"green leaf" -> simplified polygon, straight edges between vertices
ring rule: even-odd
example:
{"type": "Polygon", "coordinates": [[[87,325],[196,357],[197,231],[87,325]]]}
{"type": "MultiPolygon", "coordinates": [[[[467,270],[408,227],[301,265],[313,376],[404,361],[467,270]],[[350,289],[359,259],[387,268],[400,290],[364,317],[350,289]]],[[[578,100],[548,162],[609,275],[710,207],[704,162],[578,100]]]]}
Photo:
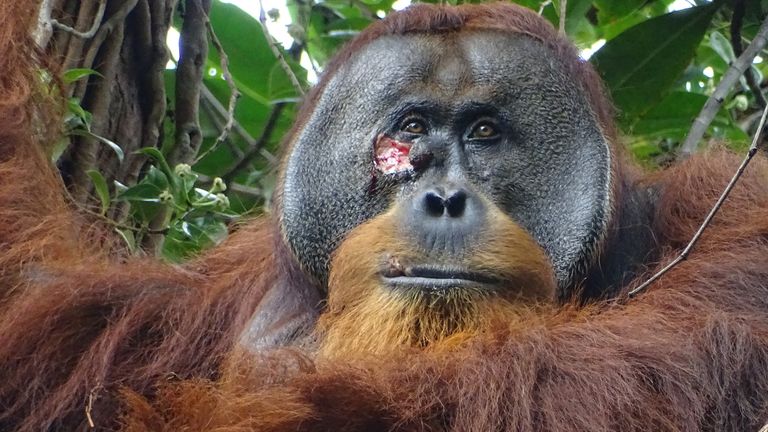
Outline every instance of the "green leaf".
{"type": "Polygon", "coordinates": [[[68,111],[76,118],[81,120],[80,124],[86,128],[89,128],[92,117],[91,113],[87,111],[80,105],[80,101],[76,98],[73,97],[68,99],[67,103],[68,111]]]}
{"type": "Polygon", "coordinates": [[[101,74],[96,71],[92,69],[82,68],[74,68],[66,71],[62,74],[62,78],[65,84],[69,84],[74,82],[86,76],[94,75],[104,78],[101,74]]]}
{"type": "Polygon", "coordinates": [[[641,13],[633,13],[621,18],[612,19],[608,22],[604,23],[601,20],[601,25],[596,28],[601,38],[609,41],[630,28],[648,20],[650,18],[641,13]]]}
{"type": "Polygon", "coordinates": [[[658,102],[675,82],[689,64],[710,23],[715,12],[722,3],[717,2],[707,5],[681,10],[650,19],[627,30],[610,41],[592,56],[591,60],[605,81],[621,114],[621,120],[625,122],[645,112],[658,102]]]}
{"type": "Polygon", "coordinates": [[[122,162],[124,158],[124,153],[120,146],[114,142],[106,138],[93,133],[87,130],[83,129],[75,129],[69,132],[73,135],[89,137],[95,139],[111,148],[116,155],[119,161],[122,162]]]}
{"type": "Polygon", "coordinates": [[[216,205],[218,201],[217,200],[216,195],[206,190],[198,188],[195,188],[194,191],[196,196],[192,202],[193,207],[197,209],[213,209],[216,205]]]}
{"type": "Polygon", "coordinates": [[[142,182],[131,187],[127,187],[117,181],[113,182],[115,186],[116,196],[115,201],[129,202],[132,218],[140,225],[147,224],[152,221],[161,209],[167,208],[167,204],[162,202],[159,197],[164,190],[157,185],[150,183],[145,178],[142,182]]]}
{"type": "Polygon", "coordinates": [[[729,64],[734,61],[736,57],[730,42],[727,38],[717,31],[712,31],[709,36],[709,41],[712,48],[725,62],[729,64]]]}
{"type": "Polygon", "coordinates": [[[173,171],[170,167],[164,155],[157,148],[151,147],[145,147],[145,148],[138,149],[136,153],[145,155],[149,157],[159,164],[164,173],[169,176],[169,177],[173,175],[173,171]]]}
{"type": "Polygon", "coordinates": [[[161,171],[154,166],[151,166],[148,171],[143,181],[144,182],[152,184],[158,187],[158,189],[163,190],[167,189],[169,185],[168,179],[166,175],[161,171]]]}
{"type": "MultiPolygon", "coordinates": [[[[709,41],[711,46],[714,51],[717,52],[724,62],[729,65],[737,59],[729,40],[718,31],[714,31],[710,33],[709,41]]],[[[763,75],[755,65],[750,65],[756,81],[758,83],[762,82],[763,75]]],[[[743,89],[748,90],[750,89],[743,74],[739,79],[743,89]]]]}
{"type": "Polygon", "coordinates": [[[113,184],[115,188],[116,194],[119,194],[123,192],[128,189],[128,186],[127,186],[120,182],[116,180],[113,180],[113,184]]]}
{"type": "Polygon", "coordinates": [[[159,165],[160,169],[165,175],[168,181],[173,198],[177,206],[182,207],[186,206],[186,192],[182,181],[170,166],[161,151],[156,148],[150,147],[145,147],[137,151],[137,153],[146,155],[155,161],[159,165]]]}
{"type": "Polygon", "coordinates": [[[141,183],[134,186],[130,187],[117,195],[116,200],[121,201],[129,201],[152,202],[160,202],[159,196],[164,191],[154,184],[144,182],[146,183],[141,183]]]}
{"type": "MultiPolygon", "coordinates": [[[[586,21],[585,15],[592,5],[592,0],[568,0],[566,4],[566,17],[565,26],[566,34],[570,35],[574,35],[578,33],[581,28],[583,31],[584,23],[588,24],[586,21]]],[[[561,0],[557,0],[552,3],[555,5],[555,12],[559,18],[561,0]]]]}
{"type": "MultiPolygon", "coordinates": [[[[677,140],[682,140],[688,132],[692,122],[700,112],[708,97],[704,94],[689,92],[676,91],[671,93],[656,106],[651,109],[638,121],[634,124],[630,132],[634,135],[642,135],[650,137],[665,137],[677,140]]],[[[721,109],[713,121],[713,125],[723,128],[733,124],[726,110],[721,109]]]]}
{"type": "MultiPolygon", "coordinates": [[[[637,121],[630,132],[636,138],[650,140],[668,138],[679,142],[687,135],[693,120],[699,113],[708,98],[705,94],[678,91],[670,93],[665,99],[646,113],[643,118],[637,121]]],[[[731,147],[736,149],[748,142],[749,138],[733,119],[726,109],[721,108],[708,129],[709,136],[728,141],[731,147]]],[[[643,155],[642,151],[635,151],[633,144],[633,152],[637,155],[643,155]]]]}
{"type": "Polygon", "coordinates": [[[128,248],[131,253],[135,253],[137,249],[136,244],[134,233],[130,230],[126,229],[116,228],[115,230],[125,242],[128,248]]]}
{"type": "Polygon", "coordinates": [[[179,262],[204,249],[218,244],[225,239],[228,233],[226,225],[211,216],[190,219],[189,221],[178,220],[172,224],[166,237],[163,244],[162,251],[163,256],[167,259],[174,262],[179,262]]]}
{"type": "Polygon", "coordinates": [[[623,0],[619,1],[613,0],[594,0],[594,4],[599,11],[599,15],[600,21],[611,19],[621,18],[631,14],[641,8],[645,4],[647,0],[623,0]]]}
{"type": "Polygon", "coordinates": [[[69,146],[71,142],[69,138],[65,136],[62,136],[55,142],[51,150],[51,161],[55,163],[58,161],[61,156],[66,150],[69,146]]]}
{"type": "Polygon", "coordinates": [[[659,137],[670,137],[676,140],[682,139],[690,128],[693,120],[698,114],[707,99],[706,95],[690,92],[673,92],[656,106],[651,109],[638,120],[629,132],[634,135],[641,135],[659,137]]]}
{"type": "Polygon", "coordinates": [[[633,155],[637,158],[641,160],[646,160],[658,155],[662,153],[660,146],[656,143],[642,140],[631,145],[630,149],[633,155]]]}
{"type": "Polygon", "coordinates": [[[189,199],[190,192],[192,191],[196,182],[198,178],[198,175],[194,173],[189,173],[191,174],[187,174],[180,176],[181,178],[184,191],[187,193],[189,199]]]}
{"type": "Polygon", "coordinates": [[[111,203],[110,195],[108,186],[106,181],[102,174],[98,171],[94,170],[88,170],[87,174],[91,179],[94,185],[97,194],[101,202],[101,213],[105,214],[109,207],[111,203]]]}
{"type": "MultiPolygon", "coordinates": [[[[130,201],[130,213],[135,223],[146,228],[150,222],[154,221],[157,216],[161,214],[160,212],[168,208],[168,206],[164,203],[159,202],[159,200],[155,201],[147,200],[149,201],[130,201]]],[[[169,213],[163,213],[164,216],[169,213]]]]}
{"type": "MultiPolygon", "coordinates": [[[[210,15],[211,23],[229,59],[228,69],[240,92],[266,105],[271,103],[269,84],[264,79],[278,62],[265,36],[261,25],[257,20],[234,5],[226,4],[217,1],[212,4],[210,15]]],[[[207,66],[219,69],[220,60],[218,51],[212,46],[207,61],[207,66]]],[[[305,81],[306,72],[288,56],[284,56],[301,81],[305,81]]],[[[283,71],[283,80],[288,80],[283,71]]]]}

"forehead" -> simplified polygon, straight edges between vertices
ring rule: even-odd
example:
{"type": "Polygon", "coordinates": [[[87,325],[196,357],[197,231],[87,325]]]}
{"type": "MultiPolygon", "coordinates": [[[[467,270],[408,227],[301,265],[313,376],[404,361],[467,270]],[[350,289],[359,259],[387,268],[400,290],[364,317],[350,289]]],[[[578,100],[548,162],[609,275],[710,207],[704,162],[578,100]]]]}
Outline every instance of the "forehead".
{"type": "Polygon", "coordinates": [[[339,73],[341,79],[346,82],[355,81],[363,88],[369,88],[372,93],[376,86],[385,93],[404,91],[412,93],[421,90],[428,92],[433,97],[450,99],[464,95],[479,98],[493,98],[517,92],[526,87],[536,87],[545,82],[560,82],[564,75],[561,62],[539,41],[524,35],[490,30],[476,31],[466,31],[431,34],[415,34],[387,36],[376,39],[360,51],[339,73]],[[516,85],[499,85],[504,83],[516,85]]]}

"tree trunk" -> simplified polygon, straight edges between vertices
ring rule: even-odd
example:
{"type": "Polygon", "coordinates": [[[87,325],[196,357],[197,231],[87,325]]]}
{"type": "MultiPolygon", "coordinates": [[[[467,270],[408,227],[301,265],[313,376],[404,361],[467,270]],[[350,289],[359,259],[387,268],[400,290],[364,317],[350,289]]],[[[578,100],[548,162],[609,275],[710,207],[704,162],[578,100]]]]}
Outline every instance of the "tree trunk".
{"type": "MultiPolygon", "coordinates": [[[[44,48],[56,59],[63,71],[79,68],[93,69],[97,72],[68,85],[65,90],[80,102],[81,107],[92,114],[91,133],[118,143],[126,156],[121,164],[113,149],[91,136],[70,136],[68,147],[58,162],[67,185],[78,204],[86,205],[92,202],[93,185],[86,172],[93,169],[101,172],[111,186],[115,180],[125,184],[135,183],[146,161],[144,156],[133,154],[141,147],[161,147],[163,138],[163,122],[166,117],[165,67],[169,59],[166,43],[166,36],[172,21],[176,0],[55,0],[50,16],[63,25],[54,25],[53,34],[44,48]]],[[[118,205],[111,217],[119,221],[123,216],[118,205]]]]}

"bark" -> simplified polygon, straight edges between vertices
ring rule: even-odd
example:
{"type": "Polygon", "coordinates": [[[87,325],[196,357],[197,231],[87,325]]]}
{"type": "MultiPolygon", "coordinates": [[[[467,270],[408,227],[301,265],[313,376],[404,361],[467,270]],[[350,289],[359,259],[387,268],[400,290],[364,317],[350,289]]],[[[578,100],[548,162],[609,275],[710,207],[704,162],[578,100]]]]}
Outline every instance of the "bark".
{"type": "Polygon", "coordinates": [[[211,4],[211,0],[186,0],[183,26],[181,30],[180,57],[177,70],[176,91],[176,126],[175,141],[173,149],[170,153],[169,162],[173,165],[179,163],[190,163],[195,158],[202,142],[202,135],[199,122],[199,103],[204,64],[208,53],[207,24],[211,4]]]}
{"type": "MultiPolygon", "coordinates": [[[[125,158],[121,164],[112,150],[95,139],[86,137],[71,137],[69,147],[58,162],[68,187],[77,203],[84,205],[93,202],[91,182],[86,173],[90,169],[96,169],[104,175],[110,185],[116,180],[125,184],[135,183],[146,162],[145,157],[134,154],[135,150],[144,147],[161,147],[163,135],[163,121],[167,110],[164,80],[165,68],[169,56],[165,43],[177,0],[108,0],[103,17],[92,37],[87,37],[56,27],[46,49],[56,58],[62,70],[77,68],[91,68],[98,72],[71,85],[67,90],[69,95],[80,100],[83,108],[92,114],[91,131],[118,144],[124,152],[125,158]]],[[[51,18],[79,32],[87,32],[97,16],[99,0],[58,0],[54,7],[51,18]]],[[[110,216],[120,220],[122,209],[117,207],[110,216]]]]}

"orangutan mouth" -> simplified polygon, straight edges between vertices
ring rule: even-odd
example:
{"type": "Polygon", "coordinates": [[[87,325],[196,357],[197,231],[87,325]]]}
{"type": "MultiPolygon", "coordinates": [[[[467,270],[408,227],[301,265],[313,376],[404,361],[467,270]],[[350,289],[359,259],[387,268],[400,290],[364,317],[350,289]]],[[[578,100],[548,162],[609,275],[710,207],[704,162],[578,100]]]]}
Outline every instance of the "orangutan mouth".
{"type": "Polygon", "coordinates": [[[381,271],[382,278],[386,284],[396,288],[403,288],[418,289],[428,291],[441,291],[462,288],[476,288],[493,289],[501,285],[501,280],[495,276],[465,268],[440,264],[403,265],[398,258],[390,258],[381,271]]]}

